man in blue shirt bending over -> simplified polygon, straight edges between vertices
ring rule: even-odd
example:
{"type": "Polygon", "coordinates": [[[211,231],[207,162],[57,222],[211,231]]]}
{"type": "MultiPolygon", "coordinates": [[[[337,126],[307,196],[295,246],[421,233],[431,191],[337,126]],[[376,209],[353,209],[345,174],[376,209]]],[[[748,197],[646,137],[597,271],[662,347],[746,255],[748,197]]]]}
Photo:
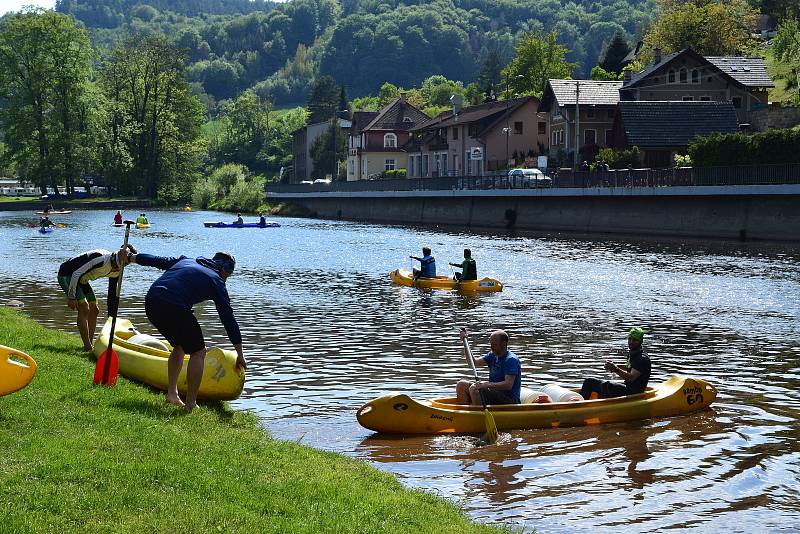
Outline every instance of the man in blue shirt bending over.
{"type": "Polygon", "coordinates": [[[225,282],[234,271],[235,259],[230,253],[218,252],[212,258],[162,257],[146,254],[129,254],[129,263],[160,268],[167,271],[152,284],[145,298],[145,309],[148,319],[173,346],[168,363],[168,390],[166,396],[167,402],[184,407],[189,412],[195,407],[203,372],[206,351],[203,333],[192,311],[194,305],[210,299],[215,303],[220,318],[237,353],[237,367],[246,368],[239,326],[234,316],[225,282]],[[177,385],[185,354],[190,354],[187,375],[187,391],[185,404],[180,398],[177,385]]]}
{"type": "MultiPolygon", "coordinates": [[[[468,380],[460,380],[456,386],[456,393],[459,404],[470,404],[474,405],[489,404],[519,404],[521,387],[521,363],[517,356],[507,349],[509,338],[506,332],[502,330],[496,330],[491,335],[489,339],[491,351],[482,357],[473,358],[476,366],[489,366],[489,381],[472,382],[468,380]],[[481,391],[483,395],[483,403],[481,399],[481,391]]],[[[460,335],[462,342],[467,336],[466,330],[462,329],[460,335]]]]}
{"type": "Polygon", "coordinates": [[[424,254],[422,258],[411,255],[409,257],[420,262],[420,269],[413,269],[413,276],[415,280],[420,277],[425,278],[432,278],[436,277],[436,271],[435,260],[431,253],[430,247],[424,246],[422,250],[424,254]]]}

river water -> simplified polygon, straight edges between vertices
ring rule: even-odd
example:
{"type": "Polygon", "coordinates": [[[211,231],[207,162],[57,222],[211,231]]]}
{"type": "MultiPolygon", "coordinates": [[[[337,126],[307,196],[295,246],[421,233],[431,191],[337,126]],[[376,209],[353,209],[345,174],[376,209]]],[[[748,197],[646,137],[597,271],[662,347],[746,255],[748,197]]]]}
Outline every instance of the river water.
{"type": "MultiPolygon", "coordinates": [[[[208,212],[148,212],[152,229],[132,231],[131,242],[142,251],[162,255],[209,255],[225,249],[237,255],[237,272],[227,282],[242,329],[249,366],[245,392],[232,406],[256,413],[273,436],[349,455],[396,474],[406,485],[430,491],[460,503],[473,518],[541,532],[612,531],[640,532],[690,528],[702,531],[769,532],[800,530],[800,390],[800,251],[786,247],[727,243],[625,240],[616,238],[520,237],[304,219],[279,219],[283,227],[267,229],[206,229],[202,220],[233,220],[230,215],[208,212]],[[620,360],[628,328],[638,324],[646,330],[645,344],[653,362],[653,383],[676,373],[705,377],[719,388],[719,397],[711,410],[686,416],[596,427],[504,432],[498,445],[481,447],[469,436],[380,437],[359,426],[354,415],[360,404],[389,391],[403,391],[417,398],[449,396],[456,381],[471,374],[461,355],[457,328],[468,326],[474,351],[485,352],[490,331],[501,326],[511,335],[510,348],[522,358],[524,384],[534,386],[552,382],[576,387],[585,376],[612,378],[601,370],[604,358],[620,360]],[[507,284],[502,293],[473,298],[449,292],[428,292],[390,285],[388,271],[411,266],[408,254],[420,255],[422,244],[431,244],[441,272],[450,273],[446,263],[460,261],[463,246],[471,247],[481,275],[492,275],[507,284]]],[[[27,227],[34,214],[0,211],[0,300],[21,299],[28,314],[46,325],[69,331],[74,320],[54,279],[60,261],[89,249],[119,247],[124,231],[110,227],[113,212],[78,211],[53,219],[69,226],[44,236],[27,227]]],[[[143,295],[160,271],[136,266],[126,271],[122,312],[144,331],[154,333],[143,314],[143,295]]],[[[211,304],[196,310],[211,344],[229,345],[211,304]]],[[[106,283],[93,283],[98,296],[105,296],[106,283]]]]}

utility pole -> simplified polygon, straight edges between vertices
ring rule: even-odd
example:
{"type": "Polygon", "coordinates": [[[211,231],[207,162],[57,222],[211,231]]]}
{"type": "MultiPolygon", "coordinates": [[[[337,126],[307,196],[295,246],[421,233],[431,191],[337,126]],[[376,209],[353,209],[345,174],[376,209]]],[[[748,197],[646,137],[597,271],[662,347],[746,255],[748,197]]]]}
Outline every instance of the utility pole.
{"type": "Polygon", "coordinates": [[[576,93],[575,116],[575,135],[574,158],[574,170],[578,170],[579,162],[578,164],[579,156],[579,140],[580,136],[579,129],[580,120],[579,117],[579,97],[580,85],[578,80],[576,80],[576,93]]]}

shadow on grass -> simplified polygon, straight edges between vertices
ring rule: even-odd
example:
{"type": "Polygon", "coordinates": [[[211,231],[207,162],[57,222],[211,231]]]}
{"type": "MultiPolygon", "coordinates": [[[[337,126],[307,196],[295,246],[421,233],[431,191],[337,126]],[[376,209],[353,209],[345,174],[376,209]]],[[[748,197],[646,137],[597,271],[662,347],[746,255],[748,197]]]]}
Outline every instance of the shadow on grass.
{"type": "MultiPolygon", "coordinates": [[[[117,408],[131,412],[135,412],[147,416],[168,419],[183,415],[188,415],[188,412],[177,406],[167,403],[163,397],[159,396],[157,401],[129,399],[121,400],[110,403],[111,407],[117,408]]],[[[201,402],[200,409],[207,410],[215,416],[218,421],[225,423],[231,423],[235,414],[227,405],[220,401],[210,401],[208,402],[201,402]]]]}

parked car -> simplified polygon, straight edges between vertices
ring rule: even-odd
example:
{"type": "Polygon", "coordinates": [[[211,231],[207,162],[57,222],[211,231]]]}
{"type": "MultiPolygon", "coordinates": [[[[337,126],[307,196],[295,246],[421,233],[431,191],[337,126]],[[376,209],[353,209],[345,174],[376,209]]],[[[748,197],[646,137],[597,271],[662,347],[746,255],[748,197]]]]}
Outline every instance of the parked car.
{"type": "Polygon", "coordinates": [[[315,182],[308,180],[304,180],[299,182],[300,184],[311,185],[315,182]]]}
{"type": "Polygon", "coordinates": [[[319,184],[330,185],[331,181],[330,179],[315,179],[313,182],[313,184],[319,184]]]}
{"type": "Polygon", "coordinates": [[[544,174],[541,170],[533,168],[529,169],[517,168],[515,169],[510,169],[507,176],[508,180],[508,184],[510,188],[531,188],[552,187],[552,179],[544,174]]]}

